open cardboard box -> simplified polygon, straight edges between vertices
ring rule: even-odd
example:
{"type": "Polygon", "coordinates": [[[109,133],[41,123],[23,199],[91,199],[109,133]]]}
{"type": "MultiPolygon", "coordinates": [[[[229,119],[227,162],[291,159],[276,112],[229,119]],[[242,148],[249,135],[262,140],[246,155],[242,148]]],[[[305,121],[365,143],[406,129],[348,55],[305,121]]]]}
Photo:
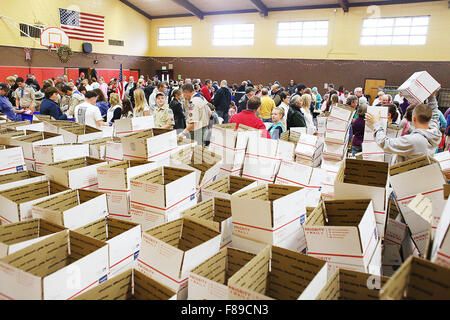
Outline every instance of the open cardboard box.
{"type": "Polygon", "coordinates": [[[327,263],[322,260],[274,246],[268,246],[251,260],[228,280],[229,300],[310,300],[315,299],[317,295],[325,285],[327,281],[327,263]]]}
{"type": "Polygon", "coordinates": [[[316,300],[379,300],[379,293],[381,286],[385,284],[389,277],[387,277],[343,269],[338,269],[328,281],[326,285],[318,295],[316,300]]]}
{"type": "Polygon", "coordinates": [[[45,173],[45,166],[51,163],[56,162],[67,160],[80,157],[89,157],[89,146],[81,144],[56,144],[54,145],[37,145],[33,146],[33,148],[35,159],[35,167],[36,171],[41,173],[45,173]]]}
{"type": "Polygon", "coordinates": [[[197,199],[195,195],[195,172],[191,170],[162,166],[134,177],[130,179],[130,185],[131,191],[130,195],[131,221],[141,224],[144,230],[162,223],[178,219],[181,211],[197,203],[197,199]]]}
{"type": "Polygon", "coordinates": [[[231,196],[232,221],[233,225],[233,233],[241,237],[266,243],[267,244],[277,244],[285,239],[292,234],[299,230],[306,217],[305,195],[307,190],[299,187],[271,184],[255,187],[246,191],[243,191],[231,196]]]}
{"type": "Polygon", "coordinates": [[[26,166],[22,148],[17,146],[0,145],[0,175],[1,175],[23,171],[26,166]]]}
{"type": "Polygon", "coordinates": [[[17,131],[13,129],[9,128],[0,128],[0,144],[5,145],[10,145],[10,141],[13,139],[27,135],[31,134],[38,133],[38,131],[28,130],[19,130],[17,131]]]}
{"type": "Polygon", "coordinates": [[[413,238],[422,256],[425,251],[427,243],[426,237],[424,237],[431,225],[431,237],[433,238],[442,213],[442,209],[445,205],[445,201],[442,196],[443,185],[446,184],[446,180],[442,172],[439,164],[435,159],[425,156],[406,161],[390,167],[390,182],[396,196],[399,207],[408,227],[410,228],[413,238]],[[431,224],[420,216],[411,210],[407,205],[420,193],[432,202],[432,219],[431,224]]]}
{"type": "Polygon", "coordinates": [[[236,124],[227,123],[229,124],[218,124],[214,125],[211,131],[211,141],[209,147],[211,151],[221,156],[223,161],[220,170],[220,177],[230,174],[236,176],[240,176],[242,169],[249,136],[259,136],[259,131],[253,128],[243,125],[239,125],[236,129],[236,124]]]}
{"type": "Polygon", "coordinates": [[[45,180],[15,187],[7,190],[0,191],[0,206],[2,209],[0,215],[0,219],[2,220],[2,224],[12,223],[32,219],[32,206],[36,203],[49,198],[55,195],[68,190],[68,188],[53,182],[45,180]]]}
{"type": "Polygon", "coordinates": [[[6,174],[4,175],[0,175],[0,191],[36,182],[42,181],[46,181],[47,177],[43,174],[32,171],[21,171],[19,172],[6,174]]]}
{"type": "Polygon", "coordinates": [[[176,130],[153,128],[134,133],[128,134],[122,137],[121,137],[123,152],[123,160],[138,160],[157,161],[171,158],[169,153],[177,148],[177,137],[176,130]]]}
{"type": "Polygon", "coordinates": [[[345,159],[342,163],[340,168],[336,176],[334,184],[334,200],[341,200],[364,199],[372,199],[374,213],[377,224],[378,233],[383,240],[384,234],[387,218],[386,214],[389,196],[390,195],[388,178],[389,172],[389,165],[385,162],[381,162],[361,160],[351,159],[345,159]]]}
{"type": "Polygon", "coordinates": [[[409,300],[450,300],[450,269],[436,264],[421,258],[410,256],[395,273],[382,287],[380,291],[380,299],[385,300],[400,300],[404,299],[409,300]]]}
{"type": "Polygon", "coordinates": [[[400,250],[401,245],[406,235],[407,225],[405,224],[396,200],[393,198],[389,198],[387,215],[388,217],[386,225],[385,234],[384,240],[385,244],[388,244],[397,246],[397,249],[400,250]]]}
{"type": "Polygon", "coordinates": [[[35,168],[35,157],[33,147],[38,145],[60,144],[64,143],[63,137],[62,135],[45,132],[40,132],[27,135],[11,139],[10,144],[13,146],[18,146],[22,147],[23,151],[24,158],[28,169],[36,171],[35,168]]]}
{"type": "Polygon", "coordinates": [[[255,254],[231,248],[223,248],[216,254],[191,270],[188,282],[188,300],[228,300],[228,280],[248,262],[255,257],[255,254]]]}
{"type": "Polygon", "coordinates": [[[450,193],[450,185],[446,184],[444,187],[444,199],[447,200],[440,220],[436,230],[435,237],[432,246],[431,257],[431,261],[445,267],[450,268],[450,202],[448,201],[448,197],[450,193]]]}
{"type": "Polygon", "coordinates": [[[268,139],[257,136],[250,136],[245,154],[242,176],[248,178],[254,179],[268,183],[274,183],[281,161],[281,159],[278,154],[278,140],[268,139]]]}
{"type": "Polygon", "coordinates": [[[231,245],[232,229],[232,217],[230,200],[221,198],[214,197],[203,201],[181,212],[181,217],[188,217],[196,222],[215,230],[221,234],[221,243],[220,248],[221,248],[231,245]]]}
{"type": "Polygon", "coordinates": [[[110,163],[123,161],[124,157],[123,156],[123,147],[120,138],[115,138],[111,141],[108,141],[105,146],[105,155],[104,159],[110,163]]]}
{"type": "Polygon", "coordinates": [[[361,272],[368,272],[369,265],[378,243],[379,237],[377,231],[372,202],[369,198],[365,200],[345,200],[321,201],[314,211],[308,217],[303,225],[307,244],[308,255],[323,259],[345,268],[346,264],[358,267],[361,272]]]}
{"type": "Polygon", "coordinates": [[[83,142],[83,144],[88,145],[89,152],[88,156],[98,159],[105,160],[106,146],[108,142],[113,141],[121,142],[120,141],[117,137],[114,141],[111,137],[103,137],[105,138],[94,139],[96,140],[91,140],[83,142]]]}
{"type": "Polygon", "coordinates": [[[138,259],[137,269],[152,278],[177,292],[177,299],[184,300],[187,298],[188,290],[187,291],[189,273],[195,267],[218,252],[220,248],[221,235],[216,231],[206,227],[187,218],[181,218],[144,231],[142,236],[141,249],[138,259]]]}
{"type": "Polygon", "coordinates": [[[32,208],[32,212],[33,218],[42,218],[65,227],[72,230],[79,228],[87,224],[107,216],[107,210],[106,195],[100,192],[77,189],[69,191],[63,193],[36,203],[35,202],[32,208]]]}
{"type": "Polygon", "coordinates": [[[302,136],[307,134],[299,134],[301,133],[296,131],[290,130],[283,132],[278,140],[277,155],[276,157],[282,161],[294,161],[295,157],[295,151],[296,147],[302,136]]]}
{"type": "Polygon", "coordinates": [[[0,297],[9,300],[67,300],[73,298],[87,289],[107,280],[108,264],[108,247],[106,243],[69,230],[63,230],[33,244],[10,255],[0,259],[0,297]]]}
{"type": "Polygon", "coordinates": [[[45,175],[51,180],[59,183],[73,189],[80,189],[97,190],[98,186],[97,173],[97,168],[105,165],[108,163],[98,159],[87,157],[81,157],[68,160],[51,163],[45,167],[45,175]]]}
{"type": "Polygon", "coordinates": [[[54,224],[43,219],[33,219],[29,220],[0,226],[0,258],[2,258],[37,242],[52,234],[59,232],[66,229],[60,225],[54,224]]]}
{"type": "Polygon", "coordinates": [[[130,179],[153,169],[157,166],[156,163],[138,160],[129,160],[109,164],[97,168],[98,182],[98,190],[107,193],[108,206],[109,214],[120,219],[129,220],[131,219],[130,210],[130,179]]]}
{"type": "Polygon", "coordinates": [[[141,241],[141,225],[108,217],[107,218],[103,218],[87,224],[75,230],[77,232],[104,242],[108,243],[109,255],[109,271],[108,275],[117,273],[128,265],[132,264],[138,258],[141,241]]]}
{"type": "Polygon", "coordinates": [[[215,197],[226,199],[230,199],[232,195],[237,193],[257,186],[258,184],[256,180],[236,176],[228,175],[204,186],[201,191],[202,200],[206,200],[210,198],[215,197]]]}
{"type": "Polygon", "coordinates": [[[26,121],[16,121],[0,124],[0,127],[5,128],[11,128],[17,130],[25,130],[44,131],[44,125],[42,121],[37,120],[32,123],[28,120],[24,120],[26,121]]]}
{"type": "Polygon", "coordinates": [[[154,116],[145,116],[143,117],[125,118],[114,120],[114,136],[119,137],[132,133],[139,132],[144,130],[151,129],[155,127],[154,122],[154,116]]]}
{"type": "Polygon", "coordinates": [[[69,127],[77,127],[81,126],[79,124],[72,121],[66,120],[61,120],[46,119],[42,120],[44,124],[44,131],[47,132],[53,133],[62,134],[60,129],[62,128],[69,127]]]}
{"type": "Polygon", "coordinates": [[[176,300],[176,292],[156,281],[152,279],[136,269],[132,268],[125,270],[92,289],[90,289],[78,296],[73,299],[75,300],[155,300],[176,300]]]}
{"type": "Polygon", "coordinates": [[[65,143],[82,143],[87,141],[92,140],[98,139],[103,137],[103,131],[99,129],[85,125],[78,124],[77,126],[65,126],[59,128],[59,133],[63,135],[65,143]]]}
{"type": "Polygon", "coordinates": [[[190,170],[194,170],[196,174],[196,182],[197,198],[201,199],[201,191],[205,185],[216,180],[220,171],[222,160],[221,156],[201,146],[195,146],[189,157],[189,152],[179,152],[171,154],[171,162],[174,166],[190,170]]]}

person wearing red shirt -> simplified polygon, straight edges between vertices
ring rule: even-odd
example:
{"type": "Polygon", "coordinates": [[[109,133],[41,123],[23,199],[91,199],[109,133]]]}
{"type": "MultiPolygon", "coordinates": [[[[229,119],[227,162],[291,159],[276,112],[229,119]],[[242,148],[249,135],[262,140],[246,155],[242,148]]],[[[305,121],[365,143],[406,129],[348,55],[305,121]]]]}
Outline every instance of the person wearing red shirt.
{"type": "Polygon", "coordinates": [[[208,79],[205,81],[205,85],[201,88],[201,92],[208,102],[211,102],[212,97],[211,96],[212,81],[208,79]]]}
{"type": "Polygon", "coordinates": [[[257,129],[262,130],[261,136],[266,138],[271,139],[271,137],[266,128],[264,124],[260,118],[256,117],[255,113],[261,105],[261,99],[255,95],[254,97],[250,98],[247,104],[247,109],[240,112],[240,113],[236,114],[231,118],[230,123],[236,123],[236,129],[238,128],[239,124],[241,124],[257,129]]]}

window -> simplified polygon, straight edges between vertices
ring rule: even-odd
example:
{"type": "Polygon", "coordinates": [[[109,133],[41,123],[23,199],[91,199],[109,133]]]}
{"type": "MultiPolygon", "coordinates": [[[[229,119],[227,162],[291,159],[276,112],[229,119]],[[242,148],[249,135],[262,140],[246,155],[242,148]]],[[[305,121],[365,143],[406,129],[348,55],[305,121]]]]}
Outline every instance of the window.
{"type": "Polygon", "coordinates": [[[426,43],[429,22],[430,16],[417,16],[415,17],[401,17],[391,18],[369,19],[364,19],[361,34],[360,43],[362,46],[383,45],[425,45],[426,43]]]}
{"type": "Polygon", "coordinates": [[[250,45],[250,46],[254,44],[254,24],[236,24],[232,25],[215,25],[213,33],[213,45],[218,46],[243,46],[250,45]]]}
{"type": "Polygon", "coordinates": [[[328,43],[328,21],[299,21],[295,22],[282,22],[278,23],[277,45],[282,46],[326,46],[328,43]]]}
{"type": "Polygon", "coordinates": [[[24,37],[28,37],[27,36],[34,38],[40,38],[42,29],[40,27],[24,24],[21,23],[20,26],[20,35],[24,37]]]}
{"type": "Polygon", "coordinates": [[[166,28],[159,28],[158,37],[158,46],[192,46],[192,27],[168,27],[166,28]]]}

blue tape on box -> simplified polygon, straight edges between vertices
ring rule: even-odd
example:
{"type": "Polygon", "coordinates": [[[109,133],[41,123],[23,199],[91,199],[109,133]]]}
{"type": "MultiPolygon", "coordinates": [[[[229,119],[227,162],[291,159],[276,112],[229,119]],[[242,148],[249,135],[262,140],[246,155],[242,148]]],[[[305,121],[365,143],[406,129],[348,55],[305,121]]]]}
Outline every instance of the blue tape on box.
{"type": "Polygon", "coordinates": [[[24,171],[23,165],[19,165],[21,166],[16,166],[16,172],[24,171]]]}
{"type": "Polygon", "coordinates": [[[99,279],[99,284],[100,284],[107,280],[107,275],[105,275],[99,279]]]}

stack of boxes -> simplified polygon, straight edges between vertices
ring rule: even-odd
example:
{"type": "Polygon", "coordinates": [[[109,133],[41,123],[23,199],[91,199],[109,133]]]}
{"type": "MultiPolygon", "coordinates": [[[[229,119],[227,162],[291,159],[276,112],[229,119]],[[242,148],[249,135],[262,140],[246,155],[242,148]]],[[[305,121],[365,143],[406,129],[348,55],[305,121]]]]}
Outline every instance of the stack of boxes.
{"type": "Polygon", "coordinates": [[[323,159],[337,162],[346,157],[349,140],[349,130],[355,111],[355,110],[347,106],[341,105],[332,107],[332,108],[326,122],[325,141],[323,151],[323,159]]]}
{"type": "MultiPolygon", "coordinates": [[[[364,160],[378,161],[383,162],[388,160],[388,156],[387,156],[382,148],[376,143],[374,135],[374,131],[366,125],[365,127],[364,138],[362,145],[362,155],[364,160]]],[[[387,128],[388,112],[388,107],[374,106],[367,106],[367,113],[380,116],[380,124],[386,133],[387,128]]],[[[397,131],[393,131],[394,134],[398,133],[397,131]]]]}

